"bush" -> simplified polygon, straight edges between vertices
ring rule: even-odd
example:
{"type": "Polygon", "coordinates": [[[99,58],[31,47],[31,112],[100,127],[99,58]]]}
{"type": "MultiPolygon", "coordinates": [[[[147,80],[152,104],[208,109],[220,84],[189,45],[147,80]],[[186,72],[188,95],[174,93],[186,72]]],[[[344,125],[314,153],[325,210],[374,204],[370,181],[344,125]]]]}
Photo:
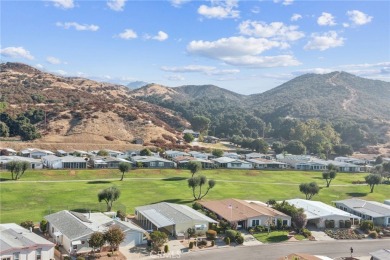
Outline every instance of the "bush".
{"type": "Polygon", "coordinates": [[[207,241],[205,240],[201,240],[198,242],[198,246],[207,246],[207,241]]]}
{"type": "Polygon", "coordinates": [[[376,239],[378,237],[378,233],[375,231],[371,231],[368,236],[369,237],[373,239],[376,239]]]}
{"type": "Polygon", "coordinates": [[[215,246],[215,241],[213,240],[211,240],[211,247],[215,246]]]}
{"type": "Polygon", "coordinates": [[[78,260],[85,260],[85,258],[80,256],[79,256],[75,259],[78,260]]]}
{"type": "Polygon", "coordinates": [[[256,226],[255,229],[257,232],[264,232],[265,230],[265,228],[264,227],[259,225],[260,226],[256,226]]]}
{"type": "Polygon", "coordinates": [[[360,225],[360,229],[367,232],[368,231],[373,230],[373,222],[368,220],[363,220],[365,221],[361,221],[360,225]]]}
{"type": "Polygon", "coordinates": [[[345,228],[351,228],[351,221],[349,220],[345,220],[345,228]]]}
{"type": "Polygon", "coordinates": [[[206,233],[206,235],[207,239],[211,240],[215,240],[217,235],[217,232],[214,230],[209,229],[206,233]]]}
{"type": "Polygon", "coordinates": [[[202,205],[200,203],[196,202],[195,201],[192,205],[192,207],[194,210],[198,210],[202,209],[202,205]]]}
{"type": "Polygon", "coordinates": [[[117,217],[118,217],[123,221],[125,221],[126,215],[125,213],[120,210],[118,210],[117,213],[117,217]]]}
{"type": "Polygon", "coordinates": [[[278,217],[277,222],[277,229],[280,230],[282,229],[282,219],[279,219],[278,217]]]}
{"type": "Polygon", "coordinates": [[[224,240],[224,241],[226,245],[230,245],[230,238],[229,237],[225,237],[224,240]]]}
{"type": "Polygon", "coordinates": [[[167,253],[169,252],[169,247],[170,246],[166,245],[164,247],[164,252],[167,253]]]}
{"type": "Polygon", "coordinates": [[[44,234],[47,230],[47,228],[48,224],[47,226],[48,222],[44,219],[40,222],[40,229],[44,234]]]}
{"type": "Polygon", "coordinates": [[[19,225],[22,226],[24,228],[29,230],[30,228],[34,229],[34,225],[33,221],[29,220],[23,222],[19,225]]]}
{"type": "Polygon", "coordinates": [[[231,238],[229,239],[231,240],[235,238],[237,236],[238,232],[234,230],[229,230],[225,231],[226,238],[227,237],[231,238]]]}
{"type": "Polygon", "coordinates": [[[244,237],[240,234],[242,233],[238,233],[236,237],[235,238],[236,243],[240,245],[243,244],[244,240],[244,237]]]}
{"type": "Polygon", "coordinates": [[[312,237],[311,236],[311,231],[305,228],[301,230],[301,234],[306,238],[312,237]]]}
{"type": "Polygon", "coordinates": [[[194,243],[192,240],[189,244],[189,249],[193,249],[194,245],[194,243]]]}

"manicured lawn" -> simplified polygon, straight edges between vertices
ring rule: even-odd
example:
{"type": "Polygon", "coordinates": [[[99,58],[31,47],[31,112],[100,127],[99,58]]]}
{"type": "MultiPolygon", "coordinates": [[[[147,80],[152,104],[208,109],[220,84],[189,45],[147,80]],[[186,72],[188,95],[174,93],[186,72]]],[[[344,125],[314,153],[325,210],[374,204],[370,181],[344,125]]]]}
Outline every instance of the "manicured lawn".
{"type": "Polygon", "coordinates": [[[269,233],[268,232],[264,232],[255,234],[253,234],[254,237],[261,242],[266,243],[271,243],[282,242],[288,240],[288,232],[286,231],[273,231],[269,233]]]}
{"type": "MultiPolygon", "coordinates": [[[[97,194],[100,190],[115,185],[121,190],[121,195],[118,201],[114,202],[114,210],[120,209],[132,214],[136,206],[165,201],[190,205],[193,199],[186,180],[190,175],[189,171],[176,169],[157,170],[153,169],[139,169],[126,173],[124,182],[119,181],[121,175],[117,169],[109,170],[41,170],[29,171],[17,182],[10,182],[10,173],[4,171],[0,173],[0,211],[0,223],[13,222],[19,223],[26,220],[40,221],[44,215],[64,209],[76,209],[105,210],[105,204],[97,202],[97,194]]],[[[320,172],[278,171],[232,170],[219,169],[201,172],[208,177],[217,180],[217,185],[209,193],[206,199],[234,198],[265,201],[269,199],[281,200],[293,198],[305,198],[299,191],[298,186],[301,182],[309,182],[314,181],[323,187],[325,183],[320,172]]],[[[313,200],[319,200],[329,204],[333,201],[352,197],[356,197],[383,202],[390,197],[390,185],[380,185],[375,188],[374,193],[369,193],[368,185],[352,185],[352,181],[363,180],[366,174],[357,174],[339,173],[329,188],[322,188],[319,194],[314,196],[313,200]]]]}

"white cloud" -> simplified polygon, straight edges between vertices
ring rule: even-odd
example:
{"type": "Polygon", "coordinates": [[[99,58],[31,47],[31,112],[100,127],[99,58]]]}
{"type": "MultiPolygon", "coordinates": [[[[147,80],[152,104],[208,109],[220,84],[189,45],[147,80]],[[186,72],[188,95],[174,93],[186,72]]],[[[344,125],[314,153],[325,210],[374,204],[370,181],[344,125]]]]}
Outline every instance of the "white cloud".
{"type": "Polygon", "coordinates": [[[80,31],[97,31],[99,28],[99,26],[93,24],[87,25],[89,24],[80,24],[76,22],[66,22],[64,23],[58,22],[57,21],[56,26],[61,27],[65,29],[69,29],[73,27],[75,30],[80,31]]]}
{"type": "Polygon", "coordinates": [[[240,72],[240,70],[236,69],[230,69],[220,70],[215,67],[211,66],[193,65],[186,65],[188,66],[176,67],[172,67],[164,66],[160,68],[164,71],[172,72],[187,73],[202,73],[208,75],[222,75],[235,74],[240,72]]]}
{"type": "Polygon", "coordinates": [[[51,0],[49,1],[53,2],[54,6],[59,8],[68,9],[74,8],[75,4],[74,6],[74,1],[72,0],[51,0]]]}
{"type": "Polygon", "coordinates": [[[167,79],[173,81],[183,81],[186,79],[181,75],[176,74],[174,75],[170,75],[166,76],[167,79]]]}
{"type": "Polygon", "coordinates": [[[326,12],[322,12],[322,15],[318,17],[317,22],[318,25],[323,26],[332,26],[336,25],[335,18],[332,14],[326,12]]]}
{"type": "Polygon", "coordinates": [[[373,17],[366,14],[360,11],[356,10],[351,10],[353,11],[347,11],[347,16],[348,14],[349,19],[353,24],[354,25],[358,26],[366,24],[371,22],[373,18],[373,17]]]}
{"type": "Polygon", "coordinates": [[[256,14],[260,13],[260,8],[257,6],[256,6],[252,8],[251,11],[251,12],[256,14]]]}
{"type": "Polygon", "coordinates": [[[164,40],[168,39],[168,34],[162,31],[159,31],[157,35],[152,37],[152,39],[159,41],[166,41],[164,40]]]}
{"type": "Polygon", "coordinates": [[[191,0],[170,0],[172,6],[176,7],[177,8],[181,7],[182,5],[190,1],[191,0]]]}
{"type": "Polygon", "coordinates": [[[309,73],[320,74],[325,74],[330,73],[335,70],[334,69],[328,68],[312,68],[308,69],[305,69],[297,71],[292,72],[292,74],[296,76],[309,73]]]}
{"type": "Polygon", "coordinates": [[[124,10],[125,4],[127,0],[109,0],[107,1],[107,5],[111,10],[118,11],[122,11],[124,10]]]}
{"type": "Polygon", "coordinates": [[[125,29],[124,32],[123,32],[118,35],[120,38],[128,40],[129,39],[134,39],[138,37],[136,33],[137,32],[135,32],[131,29],[125,29]]]}
{"type": "Polygon", "coordinates": [[[215,18],[219,19],[232,18],[238,18],[240,14],[239,10],[234,9],[238,7],[238,1],[236,0],[226,0],[224,1],[212,1],[212,6],[201,5],[198,9],[198,13],[203,16],[210,19],[215,18]]]}
{"type": "Polygon", "coordinates": [[[263,67],[288,66],[297,65],[300,63],[291,55],[269,56],[258,56],[265,51],[275,48],[280,48],[282,49],[286,47],[285,43],[276,41],[272,41],[264,38],[246,38],[241,36],[237,37],[223,38],[213,42],[205,41],[193,41],[188,44],[187,49],[189,53],[222,61],[227,64],[238,66],[263,67]]]}
{"type": "Polygon", "coordinates": [[[281,1],[282,5],[283,5],[287,6],[292,4],[294,1],[295,0],[283,0],[285,1],[277,0],[273,0],[274,3],[280,3],[281,1]]]}
{"type": "Polygon", "coordinates": [[[342,24],[344,28],[347,28],[351,26],[347,23],[344,23],[342,24]]]}
{"type": "Polygon", "coordinates": [[[30,52],[22,47],[6,47],[8,48],[1,49],[0,52],[1,55],[6,57],[13,58],[24,58],[29,60],[33,60],[34,58],[30,53],[30,52]]]}
{"type": "Polygon", "coordinates": [[[68,74],[66,71],[62,70],[58,70],[54,71],[54,72],[62,76],[64,76],[68,74]]]}
{"type": "Polygon", "coordinates": [[[36,64],[35,67],[39,69],[43,69],[45,67],[41,64],[36,64]]]}
{"type": "Polygon", "coordinates": [[[239,26],[240,33],[244,35],[251,36],[259,37],[272,38],[279,40],[295,41],[303,37],[304,37],[304,33],[297,30],[300,27],[296,26],[288,26],[281,22],[272,22],[268,24],[264,22],[254,21],[247,20],[247,21],[242,22],[239,26]]]}
{"type": "Polygon", "coordinates": [[[339,47],[344,45],[344,38],[338,36],[337,32],[333,31],[329,31],[322,34],[314,33],[311,34],[311,39],[304,47],[305,50],[313,50],[317,49],[321,51],[328,50],[326,49],[332,48],[339,47]]]}
{"type": "Polygon", "coordinates": [[[290,19],[292,21],[299,21],[297,20],[302,19],[302,15],[295,13],[295,15],[294,13],[290,19]]]}
{"type": "Polygon", "coordinates": [[[60,64],[62,63],[61,60],[55,57],[51,56],[50,56],[46,58],[46,61],[51,64],[60,64]]]}

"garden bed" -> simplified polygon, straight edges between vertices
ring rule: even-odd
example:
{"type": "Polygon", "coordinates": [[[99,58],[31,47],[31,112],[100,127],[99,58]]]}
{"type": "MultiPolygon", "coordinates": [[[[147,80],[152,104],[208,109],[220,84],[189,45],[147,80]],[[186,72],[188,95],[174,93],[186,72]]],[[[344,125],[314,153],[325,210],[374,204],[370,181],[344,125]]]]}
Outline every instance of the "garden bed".
{"type": "Polygon", "coordinates": [[[324,233],[325,232],[329,237],[339,240],[348,239],[361,239],[365,237],[365,236],[361,234],[357,234],[353,229],[325,229],[324,233]]]}

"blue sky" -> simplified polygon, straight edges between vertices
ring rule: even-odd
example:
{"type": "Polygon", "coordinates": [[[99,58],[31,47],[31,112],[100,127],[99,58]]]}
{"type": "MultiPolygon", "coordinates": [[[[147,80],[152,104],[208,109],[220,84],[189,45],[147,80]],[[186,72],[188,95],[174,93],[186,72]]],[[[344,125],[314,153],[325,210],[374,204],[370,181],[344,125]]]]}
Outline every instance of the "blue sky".
{"type": "Polygon", "coordinates": [[[23,62],[43,70],[66,76],[80,76],[97,80],[125,84],[138,80],[170,86],[212,84],[243,94],[261,93],[304,73],[324,73],[343,70],[364,77],[390,81],[390,1],[310,1],[288,0],[248,1],[192,1],[188,0],[156,1],[104,0],[98,1],[74,0],[25,1],[1,0],[1,62],[23,62]]]}

